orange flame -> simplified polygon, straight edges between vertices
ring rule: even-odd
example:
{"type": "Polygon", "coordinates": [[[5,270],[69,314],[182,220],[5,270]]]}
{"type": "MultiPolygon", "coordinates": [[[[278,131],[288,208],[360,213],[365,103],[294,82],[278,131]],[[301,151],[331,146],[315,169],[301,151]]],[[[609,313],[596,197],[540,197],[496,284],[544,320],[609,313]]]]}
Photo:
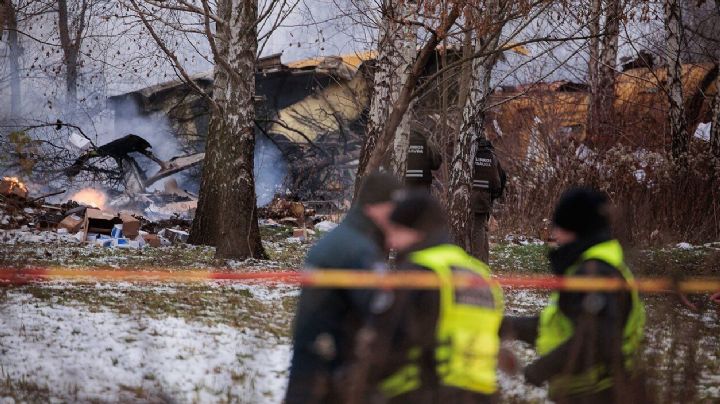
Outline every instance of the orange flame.
{"type": "Polygon", "coordinates": [[[20,181],[18,177],[3,177],[2,182],[3,180],[3,185],[2,189],[3,193],[8,194],[26,195],[28,192],[27,187],[20,181]]]}
{"type": "Polygon", "coordinates": [[[70,199],[82,204],[88,205],[100,209],[104,209],[107,201],[107,197],[105,193],[99,190],[92,188],[84,188],[74,194],[70,199]]]}

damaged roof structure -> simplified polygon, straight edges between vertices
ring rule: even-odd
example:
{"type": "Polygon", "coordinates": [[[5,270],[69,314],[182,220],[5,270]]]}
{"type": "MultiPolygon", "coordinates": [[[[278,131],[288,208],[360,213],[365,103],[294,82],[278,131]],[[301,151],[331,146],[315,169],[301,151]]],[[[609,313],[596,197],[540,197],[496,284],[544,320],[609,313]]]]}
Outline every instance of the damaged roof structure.
{"type": "MultiPolygon", "coordinates": [[[[256,118],[258,135],[267,137],[280,149],[289,169],[286,185],[293,195],[305,200],[342,199],[351,187],[364,138],[365,114],[370,104],[374,51],[346,55],[314,58],[283,64],[279,54],[259,59],[256,75],[256,118]]],[[[588,84],[568,81],[557,81],[498,87],[493,93],[487,124],[488,137],[496,141],[499,152],[507,158],[526,160],[540,164],[550,158],[550,140],[571,137],[582,142],[587,141],[585,130],[589,100],[588,84]]],[[[206,102],[180,79],[112,97],[110,101],[115,111],[116,126],[126,124],[136,114],[145,115],[162,114],[168,117],[172,130],[188,153],[202,151],[204,138],[208,130],[209,114],[206,102]]],[[[661,147],[668,142],[664,138],[665,118],[668,106],[662,88],[666,73],[663,67],[640,67],[626,62],[627,69],[617,75],[615,107],[618,127],[631,128],[634,138],[623,137],[622,142],[630,146],[661,147]]],[[[714,80],[719,70],[713,65],[688,65],[683,66],[683,83],[689,129],[694,130],[698,124],[710,120],[709,101],[715,92],[714,80]]],[[[432,86],[435,93],[422,98],[415,106],[417,116],[438,116],[441,93],[455,95],[458,83],[451,82],[444,87],[432,86]]],[[[444,62],[451,63],[459,57],[458,50],[437,50],[425,70],[429,76],[444,62]]],[[[193,76],[197,85],[207,91],[212,87],[212,72],[193,76]]]]}
{"type": "MultiPolygon", "coordinates": [[[[305,198],[333,198],[353,180],[355,169],[350,163],[358,157],[364,134],[362,116],[369,103],[370,93],[363,63],[373,57],[373,52],[310,59],[287,64],[281,63],[279,54],[259,59],[256,75],[256,118],[258,135],[266,137],[278,147],[291,169],[286,183],[293,193],[305,198]],[[334,195],[317,195],[325,192],[334,195]]],[[[180,79],[112,97],[108,100],[115,113],[116,133],[131,131],[134,117],[161,114],[166,116],[183,149],[189,153],[202,151],[210,119],[207,102],[180,79]]],[[[212,71],[192,76],[196,84],[204,90],[212,91],[212,71]]]]}
{"type": "MultiPolygon", "coordinates": [[[[587,142],[586,125],[590,94],[587,84],[562,81],[498,88],[491,97],[491,104],[496,106],[490,110],[487,126],[488,136],[496,142],[501,153],[541,163],[550,157],[549,147],[553,140],[571,137],[580,142],[587,142]]],[[[663,89],[667,75],[666,67],[634,67],[626,70],[616,76],[614,110],[614,126],[624,134],[617,140],[627,146],[661,150],[669,142],[666,119],[669,107],[666,94],[663,89]]],[[[712,64],[684,64],[682,68],[683,91],[689,133],[693,133],[700,123],[712,121],[711,101],[716,93],[715,82],[718,72],[717,66],[712,64]]]]}

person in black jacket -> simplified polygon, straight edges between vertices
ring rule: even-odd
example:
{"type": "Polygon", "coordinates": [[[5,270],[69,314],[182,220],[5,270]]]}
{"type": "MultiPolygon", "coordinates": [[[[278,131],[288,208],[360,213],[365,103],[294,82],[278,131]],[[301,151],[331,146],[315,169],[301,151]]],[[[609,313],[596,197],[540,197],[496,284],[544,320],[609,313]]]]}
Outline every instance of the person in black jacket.
{"type": "Polygon", "coordinates": [[[428,135],[416,128],[410,132],[409,147],[407,157],[407,163],[405,177],[405,185],[410,188],[416,188],[431,191],[433,176],[432,171],[439,169],[442,163],[442,156],[439,149],[435,143],[430,140],[428,135]]]}
{"type": "MultiPolygon", "coordinates": [[[[595,403],[636,402],[643,394],[642,386],[629,384],[634,355],[637,351],[644,327],[644,309],[635,289],[608,292],[600,291],[577,292],[561,291],[552,295],[548,305],[540,316],[504,318],[500,333],[506,338],[516,338],[535,345],[541,357],[524,368],[525,381],[538,386],[549,381],[551,399],[561,403],[595,403]]],[[[620,244],[611,238],[607,199],[604,194],[589,189],[579,188],[570,190],[561,197],[553,217],[553,232],[559,247],[549,255],[552,272],[559,276],[605,277],[632,280],[632,275],[624,263],[620,244]]]]}
{"type": "Polygon", "coordinates": [[[473,213],[471,233],[471,250],[472,255],[484,262],[489,263],[489,249],[488,224],[494,201],[503,195],[506,183],[506,175],[494,151],[492,143],[485,138],[478,141],[478,147],[473,162],[473,185],[471,195],[471,208],[473,213]]]}
{"type": "MultiPolygon", "coordinates": [[[[365,352],[365,370],[354,375],[353,380],[360,382],[365,378],[365,387],[356,389],[366,395],[357,402],[434,404],[441,403],[490,403],[493,399],[493,393],[484,394],[471,389],[447,385],[438,371],[437,352],[439,346],[437,331],[441,318],[441,302],[439,289],[394,289],[375,295],[375,307],[383,307],[381,312],[375,312],[367,326],[371,331],[372,339],[366,348],[358,350],[365,352]],[[418,386],[395,396],[387,391],[389,380],[400,371],[409,366],[417,369],[418,386]],[[409,352],[417,352],[417,357],[409,358],[409,352]]],[[[421,190],[412,190],[399,197],[397,206],[391,217],[391,222],[386,233],[386,244],[397,251],[398,271],[433,271],[426,266],[417,263],[412,259],[413,254],[423,250],[427,253],[444,255],[440,250],[450,248],[450,238],[442,207],[432,196],[421,190]]],[[[488,289],[472,290],[458,290],[453,293],[459,301],[466,297],[470,300],[477,299],[479,292],[483,302],[487,299],[494,301],[488,289]]],[[[471,270],[457,268],[460,272],[471,270]]],[[[472,318],[466,311],[466,318],[472,318]]]]}
{"type": "MultiPolygon", "coordinates": [[[[302,403],[329,403],[342,402],[348,365],[352,362],[354,339],[364,320],[369,314],[372,292],[368,290],[303,288],[300,295],[294,326],[293,349],[289,381],[285,399],[285,404],[302,403]]],[[[391,175],[376,173],[368,176],[364,182],[353,207],[340,225],[325,236],[311,249],[306,258],[306,268],[320,270],[324,268],[334,269],[365,270],[384,267],[387,256],[382,229],[386,224],[393,209],[392,194],[401,187],[399,181],[391,175]]]]}

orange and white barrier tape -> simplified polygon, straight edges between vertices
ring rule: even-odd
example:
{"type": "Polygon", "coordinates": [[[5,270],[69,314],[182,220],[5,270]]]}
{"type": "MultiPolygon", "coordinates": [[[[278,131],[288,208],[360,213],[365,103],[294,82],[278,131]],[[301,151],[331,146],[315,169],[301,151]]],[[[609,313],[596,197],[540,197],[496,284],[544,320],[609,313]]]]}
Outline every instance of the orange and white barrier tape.
{"type": "MultiPolygon", "coordinates": [[[[139,282],[176,282],[180,283],[218,281],[246,283],[281,284],[299,285],[305,287],[328,288],[367,289],[373,288],[386,289],[433,289],[439,287],[439,279],[430,271],[397,271],[385,272],[345,270],[330,270],[300,271],[290,268],[280,270],[260,272],[229,272],[221,270],[175,270],[168,268],[140,268],[136,270],[119,270],[103,268],[79,268],[71,269],[55,267],[37,268],[0,268],[0,285],[21,284],[30,282],[60,280],[80,282],[109,282],[116,281],[139,282]]],[[[628,289],[629,285],[619,278],[534,276],[497,276],[492,279],[503,287],[525,289],[538,289],[576,291],[615,291],[628,289]]],[[[639,290],[645,293],[667,293],[671,292],[694,293],[716,293],[720,291],[720,278],[699,278],[675,280],[670,278],[645,278],[634,281],[639,290]]],[[[486,282],[478,276],[460,274],[453,277],[457,288],[475,288],[485,286],[486,282]]]]}

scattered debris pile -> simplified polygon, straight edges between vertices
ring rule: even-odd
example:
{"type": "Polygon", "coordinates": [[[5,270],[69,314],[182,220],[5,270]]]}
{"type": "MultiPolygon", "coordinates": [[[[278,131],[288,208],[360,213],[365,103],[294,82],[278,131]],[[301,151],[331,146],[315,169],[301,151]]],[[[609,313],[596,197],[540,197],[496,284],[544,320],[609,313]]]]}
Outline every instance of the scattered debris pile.
{"type": "MultiPolygon", "coordinates": [[[[0,183],[0,241],[9,244],[29,242],[34,243],[84,243],[91,246],[125,248],[159,247],[187,242],[191,225],[190,212],[195,208],[196,196],[180,189],[174,181],[169,181],[163,193],[154,194],[147,199],[161,207],[174,206],[169,212],[166,208],[161,220],[153,220],[135,212],[148,212],[147,205],[127,203],[122,197],[108,201],[107,195],[95,189],[87,188],[72,194],[71,199],[61,204],[47,203],[45,197],[65,192],[58,192],[34,198],[30,198],[27,187],[17,178],[5,176],[0,183]]],[[[266,226],[288,226],[292,228],[291,241],[302,242],[318,232],[327,232],[337,226],[331,216],[317,215],[315,209],[307,207],[304,203],[276,197],[271,203],[259,210],[260,224],[266,226]]]]}
{"type": "Polygon", "coordinates": [[[276,196],[268,205],[259,209],[259,216],[263,225],[271,226],[284,225],[293,227],[292,241],[305,241],[309,235],[315,235],[315,230],[322,231],[327,231],[335,224],[330,222],[326,216],[316,214],[316,210],[308,207],[302,202],[288,200],[276,196]]]}
{"type": "Polygon", "coordinates": [[[157,222],[152,222],[142,217],[125,211],[112,212],[103,206],[99,207],[88,204],[81,204],[72,200],[62,204],[48,204],[44,199],[47,195],[36,198],[29,198],[27,188],[18,178],[6,177],[0,181],[0,229],[6,230],[2,240],[9,243],[28,242],[71,242],[86,243],[93,246],[127,248],[157,247],[187,242],[190,221],[177,216],[157,222]]]}

